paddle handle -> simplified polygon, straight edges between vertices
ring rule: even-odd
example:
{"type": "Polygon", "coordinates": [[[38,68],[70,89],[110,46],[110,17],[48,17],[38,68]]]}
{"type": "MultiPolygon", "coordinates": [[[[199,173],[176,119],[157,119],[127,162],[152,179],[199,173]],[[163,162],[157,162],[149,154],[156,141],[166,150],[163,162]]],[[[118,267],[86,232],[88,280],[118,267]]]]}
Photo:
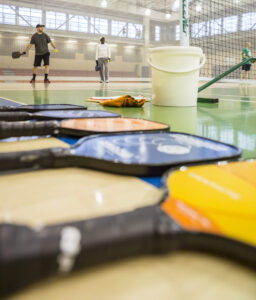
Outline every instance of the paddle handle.
{"type": "Polygon", "coordinates": [[[32,117],[30,113],[24,112],[0,112],[0,121],[23,121],[32,119],[32,117]]]}
{"type": "Polygon", "coordinates": [[[17,107],[13,106],[0,106],[0,112],[8,112],[17,111],[17,107]]]}
{"type": "Polygon", "coordinates": [[[47,111],[62,110],[86,110],[87,108],[88,107],[78,105],[68,104],[45,104],[41,105],[22,105],[14,107],[15,106],[0,106],[0,112],[30,112],[30,113],[47,110],[47,111]]]}
{"type": "Polygon", "coordinates": [[[37,150],[29,151],[14,152],[4,153],[0,153],[0,171],[6,171],[22,169],[29,169],[48,168],[69,167],[69,161],[67,158],[66,152],[69,152],[69,149],[61,148],[50,148],[48,149],[37,150]]]}
{"type": "Polygon", "coordinates": [[[58,134],[58,129],[59,123],[56,121],[44,121],[42,122],[0,122],[0,139],[12,137],[31,136],[37,136],[54,135],[58,134]]]}
{"type": "Polygon", "coordinates": [[[2,296],[53,274],[66,274],[73,270],[121,258],[148,253],[154,252],[158,250],[159,244],[156,240],[157,236],[156,230],[164,213],[156,206],[149,206],[130,212],[117,215],[98,218],[52,226],[49,226],[35,230],[22,226],[7,224],[0,225],[0,233],[2,248],[0,252],[0,285],[0,295],[2,296]]]}

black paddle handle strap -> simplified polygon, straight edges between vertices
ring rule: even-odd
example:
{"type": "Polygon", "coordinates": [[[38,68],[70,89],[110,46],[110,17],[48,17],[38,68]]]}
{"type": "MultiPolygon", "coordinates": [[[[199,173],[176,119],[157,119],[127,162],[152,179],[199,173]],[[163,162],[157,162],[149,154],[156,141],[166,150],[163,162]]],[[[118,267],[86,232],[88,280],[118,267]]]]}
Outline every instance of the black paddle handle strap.
{"type": "Polygon", "coordinates": [[[32,115],[26,112],[0,112],[0,121],[21,121],[30,120],[32,115]]]}
{"type": "Polygon", "coordinates": [[[46,121],[42,122],[0,122],[0,139],[12,137],[31,136],[36,136],[53,135],[58,133],[58,122],[54,121],[46,121]]]}
{"type": "Polygon", "coordinates": [[[13,106],[0,106],[0,112],[8,112],[17,111],[17,107],[13,106]]]}
{"type": "Polygon", "coordinates": [[[60,148],[50,148],[48,149],[18,152],[0,153],[0,171],[6,171],[22,169],[50,168],[57,167],[69,166],[68,164],[69,160],[66,157],[66,153],[70,149],[60,148]]]}
{"type": "Polygon", "coordinates": [[[49,104],[45,105],[22,105],[14,107],[15,106],[0,106],[0,112],[29,112],[31,113],[40,111],[45,110],[52,110],[50,111],[59,110],[86,110],[87,108],[88,107],[78,105],[60,104],[49,104]]]}
{"type": "Polygon", "coordinates": [[[157,251],[158,243],[157,244],[159,222],[164,214],[158,206],[148,206],[128,213],[92,219],[53,226],[49,226],[36,230],[26,227],[16,225],[4,224],[0,225],[0,238],[1,242],[0,261],[0,273],[1,281],[0,291],[4,295],[51,275],[56,274],[66,274],[76,269],[122,258],[143,254],[152,253],[157,251]]]}

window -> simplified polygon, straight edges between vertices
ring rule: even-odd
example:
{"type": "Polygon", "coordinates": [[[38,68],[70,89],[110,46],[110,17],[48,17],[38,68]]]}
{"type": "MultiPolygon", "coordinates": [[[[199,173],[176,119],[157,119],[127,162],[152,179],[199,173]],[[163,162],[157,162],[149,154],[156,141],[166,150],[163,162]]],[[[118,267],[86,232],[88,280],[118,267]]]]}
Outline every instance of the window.
{"type": "Polygon", "coordinates": [[[223,20],[223,33],[228,33],[237,32],[238,18],[238,16],[232,16],[228,17],[225,17],[223,20]]]}
{"type": "Polygon", "coordinates": [[[160,41],[161,36],[160,35],[160,31],[161,33],[160,28],[160,26],[155,26],[155,41],[160,41]]]}
{"type": "Polygon", "coordinates": [[[143,25],[141,24],[137,24],[129,23],[128,26],[128,38],[138,39],[142,39],[143,33],[143,25]]]}
{"type": "Polygon", "coordinates": [[[51,29],[66,30],[66,15],[65,13],[61,13],[52,11],[46,11],[46,27],[51,29]]]}
{"type": "Polygon", "coordinates": [[[252,13],[247,13],[242,15],[242,23],[241,30],[243,31],[256,29],[256,12],[250,12],[252,13]]]}
{"type": "Polygon", "coordinates": [[[221,18],[219,19],[211,20],[210,23],[210,27],[211,35],[215,35],[223,33],[222,32],[222,20],[221,18]]]}
{"type": "Polygon", "coordinates": [[[111,24],[111,35],[115,36],[126,37],[127,37],[127,24],[126,22],[118,21],[112,21],[111,24]]]}
{"type": "Polygon", "coordinates": [[[191,32],[192,38],[196,38],[203,37],[209,35],[209,22],[199,22],[201,23],[196,23],[192,24],[192,27],[191,32]]]}
{"type": "Polygon", "coordinates": [[[26,26],[35,26],[42,23],[42,11],[40,10],[28,8],[23,7],[19,7],[19,25],[26,26]]]}
{"type": "Polygon", "coordinates": [[[176,41],[180,40],[180,25],[176,25],[175,28],[175,39],[176,41]]]}
{"type": "Polygon", "coordinates": [[[69,17],[69,30],[71,31],[84,32],[88,32],[88,17],[85,16],[73,15],[70,14],[69,17]]]}
{"type": "Polygon", "coordinates": [[[15,10],[16,8],[15,6],[1,5],[0,6],[0,22],[4,24],[8,24],[15,25],[16,23],[16,14],[15,10]]]}
{"type": "Polygon", "coordinates": [[[107,34],[109,33],[108,28],[108,19],[97,18],[91,17],[90,20],[90,31],[91,33],[100,34],[107,34]]]}

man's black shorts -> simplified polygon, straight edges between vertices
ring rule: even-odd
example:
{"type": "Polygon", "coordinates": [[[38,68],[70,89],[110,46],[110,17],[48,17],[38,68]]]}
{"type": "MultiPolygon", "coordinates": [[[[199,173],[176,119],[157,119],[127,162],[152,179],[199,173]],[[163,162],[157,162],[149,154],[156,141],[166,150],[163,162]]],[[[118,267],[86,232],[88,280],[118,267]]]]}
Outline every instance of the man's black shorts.
{"type": "Polygon", "coordinates": [[[249,71],[250,71],[251,65],[252,64],[245,64],[242,66],[242,70],[249,71]]]}
{"type": "Polygon", "coordinates": [[[42,59],[44,62],[44,66],[49,65],[49,62],[50,52],[48,52],[42,55],[35,55],[34,66],[36,67],[40,67],[41,65],[42,59]]]}

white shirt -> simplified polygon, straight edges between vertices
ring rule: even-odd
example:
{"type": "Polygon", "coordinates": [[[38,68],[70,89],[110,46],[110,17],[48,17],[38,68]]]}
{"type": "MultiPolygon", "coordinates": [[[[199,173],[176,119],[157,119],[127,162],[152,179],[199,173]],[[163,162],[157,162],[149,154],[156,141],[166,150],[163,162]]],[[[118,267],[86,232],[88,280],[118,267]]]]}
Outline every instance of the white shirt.
{"type": "Polygon", "coordinates": [[[98,44],[96,51],[96,60],[98,60],[98,58],[111,58],[111,56],[110,47],[106,44],[98,44]]]}

